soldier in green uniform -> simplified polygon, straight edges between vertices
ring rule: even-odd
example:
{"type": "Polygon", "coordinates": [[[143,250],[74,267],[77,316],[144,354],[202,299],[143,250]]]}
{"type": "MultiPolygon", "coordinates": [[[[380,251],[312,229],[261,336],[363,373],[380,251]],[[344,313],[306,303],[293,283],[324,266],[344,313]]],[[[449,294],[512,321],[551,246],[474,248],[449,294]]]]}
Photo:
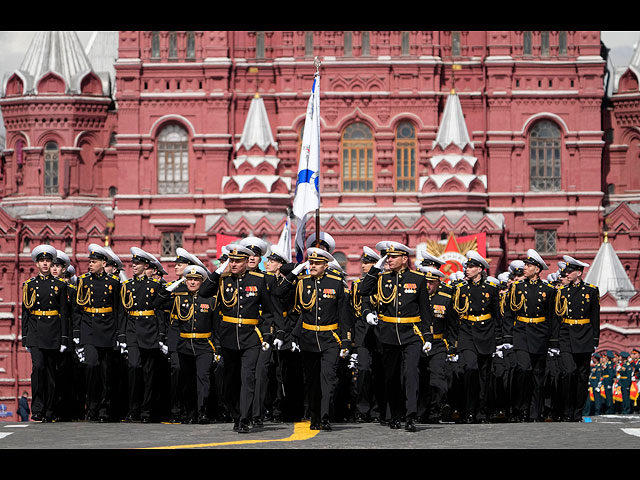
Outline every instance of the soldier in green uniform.
{"type": "Polygon", "coordinates": [[[598,353],[594,353],[592,357],[591,367],[589,379],[589,394],[586,400],[583,412],[583,416],[592,416],[596,414],[596,401],[599,395],[599,391],[598,387],[600,383],[601,379],[600,355],[598,353]],[[594,396],[593,400],[589,397],[594,396]]]}
{"type": "Polygon", "coordinates": [[[74,317],[73,336],[77,352],[86,364],[87,410],[87,420],[105,422],[110,421],[112,394],[111,386],[113,362],[118,334],[124,332],[125,320],[120,294],[121,283],[119,277],[105,273],[105,266],[109,256],[108,252],[100,245],[90,244],[89,249],[89,272],[80,276],[78,280],[76,299],[79,309],[80,315],[74,317]]]}
{"type": "Polygon", "coordinates": [[[617,374],[618,384],[621,389],[622,400],[621,411],[622,414],[631,414],[631,408],[630,391],[633,374],[633,368],[630,362],[630,354],[626,351],[620,352],[621,362],[617,374]]]}
{"type": "Polygon", "coordinates": [[[551,340],[551,334],[554,329],[556,319],[554,311],[555,290],[540,279],[540,273],[549,267],[535,250],[529,249],[524,264],[524,280],[515,282],[511,285],[505,309],[505,318],[503,324],[503,348],[513,348],[516,356],[517,364],[514,377],[514,408],[512,414],[514,421],[543,421],[543,392],[547,355],[550,348],[558,350],[557,339],[551,340]]]}
{"type": "Polygon", "coordinates": [[[426,279],[422,273],[410,269],[409,256],[413,254],[413,250],[397,242],[384,241],[377,244],[376,249],[381,253],[381,258],[366,274],[361,285],[361,295],[366,296],[376,295],[378,304],[377,313],[369,313],[366,317],[367,322],[377,326],[383,350],[383,358],[386,396],[389,403],[391,418],[389,424],[390,429],[401,429],[401,418],[405,415],[405,431],[416,432],[419,395],[419,364],[421,352],[428,352],[432,347],[432,336],[431,329],[433,325],[426,279]],[[381,271],[386,261],[389,270],[381,271]]]}
{"type": "Polygon", "coordinates": [[[604,388],[605,393],[604,414],[611,414],[615,413],[614,409],[613,392],[613,388],[616,375],[616,367],[614,361],[614,352],[608,349],[605,353],[606,357],[606,362],[603,367],[602,380],[602,388],[604,388]]]}
{"type": "Polygon", "coordinates": [[[158,392],[156,385],[156,368],[161,351],[165,349],[166,325],[163,317],[157,315],[154,305],[154,300],[162,287],[159,281],[146,275],[149,265],[153,265],[155,257],[140,248],[131,247],[132,258],[131,263],[133,276],[122,284],[121,293],[122,307],[125,313],[125,328],[119,332],[119,340],[122,350],[127,350],[128,372],[128,413],[125,420],[130,422],[139,420],[145,423],[151,422],[153,417],[159,415],[158,392]]]}
{"type": "Polygon", "coordinates": [[[67,350],[69,305],[67,297],[67,283],[51,275],[51,267],[58,257],[56,249],[48,245],[39,245],[32,250],[31,256],[38,269],[38,275],[24,282],[22,289],[22,344],[29,351],[32,361],[31,383],[32,391],[32,421],[53,422],[56,394],[56,369],[60,353],[67,350]]]}
{"type": "Polygon", "coordinates": [[[600,328],[599,290],[596,286],[585,283],[582,279],[584,268],[590,265],[566,255],[562,257],[567,265],[562,272],[567,284],[558,288],[555,299],[555,311],[559,318],[556,327],[556,331],[552,333],[552,340],[558,339],[562,372],[562,384],[564,415],[563,421],[582,421],[582,413],[588,391],[588,383],[590,359],[599,344],[600,328]]]}

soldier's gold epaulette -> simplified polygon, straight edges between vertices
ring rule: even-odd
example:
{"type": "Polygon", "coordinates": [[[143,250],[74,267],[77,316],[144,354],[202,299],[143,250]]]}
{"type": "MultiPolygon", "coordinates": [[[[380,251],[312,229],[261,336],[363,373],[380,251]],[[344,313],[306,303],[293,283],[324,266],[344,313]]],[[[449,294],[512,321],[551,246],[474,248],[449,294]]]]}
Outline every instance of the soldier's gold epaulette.
{"type": "Polygon", "coordinates": [[[89,275],[88,271],[87,273],[85,273],[79,276],[81,277],[78,278],[84,278],[88,276],[89,275]]]}
{"type": "Polygon", "coordinates": [[[342,281],[342,278],[338,276],[329,274],[325,275],[329,278],[335,279],[341,281],[342,281]]]}
{"type": "Polygon", "coordinates": [[[272,272],[263,272],[267,275],[274,276],[276,275],[272,272]]]}
{"type": "Polygon", "coordinates": [[[130,278],[128,279],[126,279],[123,283],[122,281],[122,285],[125,285],[131,281],[133,280],[130,278]]]}
{"type": "Polygon", "coordinates": [[[422,272],[417,270],[410,269],[410,272],[415,273],[420,275],[424,275],[426,274],[422,272]]]}
{"type": "Polygon", "coordinates": [[[118,281],[119,282],[120,282],[120,278],[118,276],[111,274],[108,275],[113,279],[118,281]]]}
{"type": "Polygon", "coordinates": [[[221,278],[224,278],[229,276],[233,274],[230,272],[226,272],[222,274],[221,273],[221,278]]]}
{"type": "Polygon", "coordinates": [[[69,283],[67,285],[72,288],[77,290],[77,286],[75,284],[69,283]]]}
{"type": "Polygon", "coordinates": [[[260,272],[250,271],[248,273],[255,276],[259,277],[264,278],[264,273],[260,272]]]}
{"type": "Polygon", "coordinates": [[[521,280],[516,280],[512,282],[512,285],[514,285],[518,284],[522,282],[521,280]]]}
{"type": "Polygon", "coordinates": [[[597,289],[598,289],[598,287],[590,283],[586,283],[584,284],[592,288],[597,289]]]}
{"type": "Polygon", "coordinates": [[[309,274],[299,274],[298,277],[298,279],[302,279],[311,278],[311,275],[309,274]]]}
{"type": "Polygon", "coordinates": [[[389,275],[393,273],[393,271],[391,270],[385,270],[384,272],[380,272],[380,274],[385,275],[389,275]]]}
{"type": "Polygon", "coordinates": [[[361,282],[361,280],[359,277],[357,280],[356,278],[353,282],[353,284],[357,284],[361,282]]]}
{"type": "Polygon", "coordinates": [[[23,283],[27,284],[35,279],[35,277],[32,277],[28,279],[23,283]]]}
{"type": "Polygon", "coordinates": [[[162,283],[159,279],[155,278],[152,277],[151,280],[154,281],[154,282],[159,284],[162,283]]]}

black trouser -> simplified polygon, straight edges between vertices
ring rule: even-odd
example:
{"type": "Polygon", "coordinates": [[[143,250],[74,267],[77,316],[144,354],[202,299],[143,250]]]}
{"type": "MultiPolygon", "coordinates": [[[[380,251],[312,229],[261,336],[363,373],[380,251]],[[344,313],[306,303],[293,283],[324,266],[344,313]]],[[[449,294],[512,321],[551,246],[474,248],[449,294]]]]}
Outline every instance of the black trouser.
{"type": "Polygon", "coordinates": [[[55,414],[58,420],[71,420],[73,416],[73,400],[74,378],[73,347],[59,354],[56,369],[56,383],[55,414]]]}
{"type": "Polygon", "coordinates": [[[200,414],[205,414],[207,409],[210,386],[210,371],[213,358],[213,352],[208,352],[194,355],[179,353],[180,369],[182,379],[182,403],[185,407],[187,419],[195,419],[200,414]]]}
{"type": "Polygon", "coordinates": [[[582,419],[582,413],[588,393],[588,385],[590,370],[591,353],[582,353],[560,352],[561,367],[563,375],[562,388],[564,411],[564,416],[566,420],[571,420],[576,421],[582,419]]]}
{"type": "Polygon", "coordinates": [[[273,399],[274,362],[273,357],[272,346],[266,351],[260,351],[256,368],[256,377],[255,390],[253,404],[253,412],[252,414],[254,418],[262,418],[267,408],[272,407],[273,399]]]}
{"type": "Polygon", "coordinates": [[[339,358],[339,347],[337,343],[320,352],[301,351],[303,364],[305,392],[308,400],[310,419],[312,424],[322,421],[329,421],[332,413],[332,402],[337,386],[338,378],[337,373],[339,358]]]}
{"type": "Polygon", "coordinates": [[[383,362],[382,357],[382,353],[374,349],[370,349],[365,346],[359,346],[356,351],[358,360],[358,371],[356,381],[357,394],[356,397],[356,415],[363,415],[372,419],[379,418],[384,420],[386,417],[386,404],[383,362]]]}
{"type": "Polygon", "coordinates": [[[56,392],[56,368],[59,354],[59,350],[55,349],[45,349],[37,347],[29,347],[31,355],[32,363],[31,383],[32,389],[32,415],[39,415],[45,417],[53,417],[56,392]]]}
{"type": "Polygon", "coordinates": [[[180,366],[179,355],[177,351],[172,351],[170,354],[170,390],[169,394],[170,400],[170,408],[171,416],[175,419],[181,418],[184,414],[181,395],[182,387],[180,372],[180,366]]]}
{"type": "Polygon", "coordinates": [[[487,403],[490,385],[492,360],[492,354],[488,354],[484,355],[472,350],[463,350],[461,353],[464,367],[463,374],[463,382],[465,394],[465,409],[467,415],[471,415],[479,419],[486,419],[487,411],[487,403]]]}
{"type": "Polygon", "coordinates": [[[277,385],[276,399],[274,403],[274,415],[279,415],[283,421],[298,421],[304,416],[304,386],[302,362],[300,352],[292,352],[288,349],[275,352],[274,355],[277,359],[277,367],[276,371],[277,385]]]}
{"type": "Polygon", "coordinates": [[[447,382],[445,374],[445,368],[446,354],[445,351],[427,356],[421,354],[419,365],[420,380],[419,389],[419,416],[421,421],[426,421],[439,419],[441,409],[446,398],[447,388],[447,382]]]}
{"type": "Polygon", "coordinates": [[[542,354],[535,354],[522,350],[516,350],[515,353],[517,362],[514,374],[514,409],[516,414],[522,414],[534,420],[540,419],[543,412],[543,390],[545,378],[546,360],[547,356],[546,352],[542,354]]]}
{"type": "Polygon", "coordinates": [[[223,377],[223,394],[226,406],[235,422],[236,420],[244,424],[248,424],[252,417],[252,406],[255,390],[255,374],[259,355],[261,348],[258,344],[252,347],[238,350],[221,347],[221,351],[224,362],[223,377]]]}
{"type": "Polygon", "coordinates": [[[146,349],[133,345],[128,345],[128,363],[129,415],[136,417],[139,415],[142,418],[150,419],[152,412],[157,406],[157,402],[158,396],[155,387],[155,376],[157,356],[160,350],[156,349],[146,349]]]}
{"type": "Polygon", "coordinates": [[[404,413],[407,418],[416,418],[418,409],[419,385],[419,362],[422,349],[422,343],[416,342],[404,345],[383,344],[383,357],[386,394],[390,409],[391,420],[399,420],[404,413]]]}
{"type": "Polygon", "coordinates": [[[109,417],[112,398],[111,385],[111,379],[114,351],[112,347],[97,347],[93,345],[85,345],[85,351],[87,398],[87,410],[90,417],[97,415],[104,417],[109,417]]]}

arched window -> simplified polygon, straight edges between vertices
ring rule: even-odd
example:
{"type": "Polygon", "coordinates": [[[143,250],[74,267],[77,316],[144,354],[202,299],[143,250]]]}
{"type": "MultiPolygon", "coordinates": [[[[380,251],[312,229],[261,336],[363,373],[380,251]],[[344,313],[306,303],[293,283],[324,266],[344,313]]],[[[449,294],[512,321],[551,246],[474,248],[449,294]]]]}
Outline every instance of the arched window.
{"type": "Polygon", "coordinates": [[[415,191],[416,183],[416,153],[417,149],[416,134],[415,128],[413,124],[409,122],[401,122],[396,129],[395,147],[396,153],[396,191],[415,191]]]}
{"type": "Polygon", "coordinates": [[[352,44],[352,40],[353,36],[351,31],[346,31],[345,30],[343,39],[344,43],[344,56],[348,57],[352,56],[353,48],[352,44]]]}
{"type": "Polygon", "coordinates": [[[257,31],[255,36],[256,40],[256,59],[264,59],[265,55],[265,40],[264,31],[257,31]]]}
{"type": "Polygon", "coordinates": [[[529,136],[530,154],[530,187],[532,191],[558,191],[561,187],[561,134],[560,130],[555,123],[547,120],[543,120],[536,123],[532,129],[529,136]]]}
{"type": "Polygon", "coordinates": [[[44,154],[44,195],[55,195],[59,194],[58,176],[59,168],[59,152],[58,145],[54,142],[49,142],[45,145],[44,154]]]}
{"type": "Polygon", "coordinates": [[[341,141],[343,165],[342,166],[343,191],[360,192],[368,192],[373,191],[374,165],[373,153],[374,147],[373,134],[369,127],[364,124],[358,122],[350,125],[346,128],[341,141]]]}
{"type": "Polygon", "coordinates": [[[160,37],[159,32],[152,32],[151,39],[151,58],[156,59],[160,58],[160,37]]]}
{"type": "Polygon", "coordinates": [[[525,31],[523,34],[523,54],[526,55],[531,55],[532,53],[532,35],[531,31],[525,31]]]}
{"type": "Polygon", "coordinates": [[[189,181],[188,148],[188,134],[183,128],[177,125],[169,125],[162,130],[158,137],[158,194],[173,194],[188,193],[189,181]]]}
{"type": "Polygon", "coordinates": [[[548,31],[542,31],[541,34],[541,55],[544,56],[549,56],[550,52],[549,46],[550,44],[550,32],[548,31]]]}
{"type": "Polygon", "coordinates": [[[452,51],[451,49],[452,55],[453,56],[458,58],[461,54],[461,39],[460,32],[458,31],[452,31],[451,33],[452,51]]]}
{"type": "Polygon", "coordinates": [[[405,56],[410,54],[410,32],[404,30],[401,34],[401,55],[405,56]]]}
{"type": "Polygon", "coordinates": [[[191,60],[195,59],[195,33],[191,31],[187,32],[186,41],[186,59],[191,60]]]}
{"type": "Polygon", "coordinates": [[[364,56],[369,56],[370,54],[370,32],[368,31],[364,31],[362,32],[361,43],[361,55],[364,56]]]}
{"type": "Polygon", "coordinates": [[[312,31],[307,31],[305,34],[305,56],[310,57],[308,56],[313,56],[314,46],[314,32],[312,31]]]}
{"type": "Polygon", "coordinates": [[[565,31],[560,31],[558,34],[558,54],[561,55],[566,55],[567,53],[567,32],[565,31]]]}
{"type": "Polygon", "coordinates": [[[170,59],[176,59],[177,57],[177,37],[176,32],[170,32],[169,35],[169,51],[168,55],[170,59]]]}

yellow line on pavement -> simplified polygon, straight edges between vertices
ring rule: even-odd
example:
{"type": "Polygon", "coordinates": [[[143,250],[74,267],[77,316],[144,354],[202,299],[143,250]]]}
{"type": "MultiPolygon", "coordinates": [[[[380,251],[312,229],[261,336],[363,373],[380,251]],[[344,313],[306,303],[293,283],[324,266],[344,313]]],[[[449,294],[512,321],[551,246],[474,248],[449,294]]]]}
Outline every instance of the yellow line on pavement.
{"type": "Polygon", "coordinates": [[[311,439],[319,433],[319,431],[310,429],[310,422],[296,422],[294,425],[294,433],[288,437],[281,439],[250,439],[234,441],[210,443],[206,443],[186,445],[180,445],[157,447],[147,447],[144,449],[174,449],[197,448],[220,446],[233,445],[254,444],[258,443],[281,442],[299,441],[311,439]]]}

